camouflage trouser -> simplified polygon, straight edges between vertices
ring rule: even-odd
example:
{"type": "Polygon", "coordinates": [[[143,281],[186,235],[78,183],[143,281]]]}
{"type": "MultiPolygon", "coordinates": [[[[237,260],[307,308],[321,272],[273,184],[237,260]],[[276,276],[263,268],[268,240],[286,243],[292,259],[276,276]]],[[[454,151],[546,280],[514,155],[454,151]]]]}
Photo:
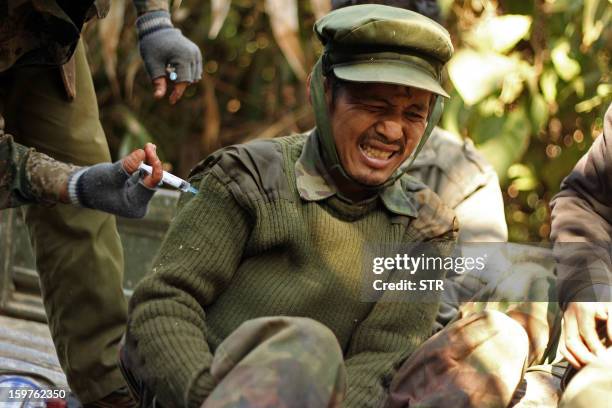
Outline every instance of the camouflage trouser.
{"type": "Polygon", "coordinates": [[[403,364],[393,381],[390,390],[390,407],[452,407],[525,407],[551,408],[557,406],[560,396],[560,380],[568,364],[558,361],[555,343],[559,338],[560,324],[560,311],[556,302],[544,302],[555,280],[552,269],[541,267],[532,262],[514,263],[512,270],[503,276],[492,277],[486,287],[474,297],[474,301],[461,304],[459,308],[459,318],[427,341],[403,364]],[[529,298],[543,301],[508,301],[504,298],[517,299],[517,294],[535,290],[542,292],[537,294],[531,293],[529,298]]]}
{"type": "MultiPolygon", "coordinates": [[[[218,383],[201,408],[268,407],[340,407],[343,399],[346,377],[341,350],[332,332],[321,324],[306,318],[272,317],[247,321],[222,342],[215,352],[210,372],[218,383]]],[[[457,321],[428,340],[399,368],[391,383],[387,408],[426,407],[494,407],[504,408],[509,405],[526,369],[529,353],[529,340],[521,325],[501,312],[485,311],[476,313],[457,321]]],[[[160,408],[154,393],[137,380],[130,369],[129,359],[124,356],[126,377],[131,379],[131,387],[142,408],[160,408]]]]}
{"type": "Polygon", "coordinates": [[[559,408],[599,408],[610,407],[612,404],[612,348],[608,348],[607,352],[583,368],[572,378],[563,394],[559,408]]]}
{"type": "MultiPolygon", "coordinates": [[[[292,317],[266,317],[246,321],[224,340],[215,351],[210,372],[217,384],[201,408],[261,407],[292,408],[340,408],[346,389],[346,376],[342,352],[333,332],[322,324],[308,318],[292,317]]],[[[130,387],[143,408],[159,408],[160,404],[155,401],[154,395],[132,376],[127,357],[122,359],[130,387]]]]}
{"type": "MultiPolygon", "coordinates": [[[[124,331],[127,309],[122,289],[123,255],[114,217],[100,212],[63,205],[57,205],[51,208],[31,204],[23,211],[35,252],[43,297],[50,328],[60,362],[67,375],[69,385],[84,402],[96,400],[125,384],[117,365],[118,344],[124,331]]],[[[99,118],[96,96],[82,41],[74,54],[75,98],[70,102],[58,67],[20,67],[0,74],[0,97],[6,132],[14,136],[17,142],[64,162],[86,165],[110,160],[110,153],[99,118]]]]}
{"type": "Polygon", "coordinates": [[[453,323],[425,342],[401,367],[391,383],[389,408],[412,407],[507,407],[522,378],[527,362],[529,351],[529,341],[522,327],[512,319],[502,313],[494,311],[486,311],[470,315],[453,323]]]}

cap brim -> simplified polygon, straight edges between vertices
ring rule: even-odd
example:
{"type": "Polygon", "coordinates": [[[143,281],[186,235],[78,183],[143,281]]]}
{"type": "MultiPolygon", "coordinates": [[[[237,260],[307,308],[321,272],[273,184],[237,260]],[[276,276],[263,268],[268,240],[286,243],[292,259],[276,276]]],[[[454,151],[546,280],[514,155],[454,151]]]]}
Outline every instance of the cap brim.
{"type": "Polygon", "coordinates": [[[340,79],[353,82],[376,83],[384,83],[400,85],[426,90],[439,95],[449,98],[448,94],[434,77],[424,70],[403,62],[395,61],[370,60],[361,62],[353,62],[335,65],[333,69],[334,74],[340,79]]]}

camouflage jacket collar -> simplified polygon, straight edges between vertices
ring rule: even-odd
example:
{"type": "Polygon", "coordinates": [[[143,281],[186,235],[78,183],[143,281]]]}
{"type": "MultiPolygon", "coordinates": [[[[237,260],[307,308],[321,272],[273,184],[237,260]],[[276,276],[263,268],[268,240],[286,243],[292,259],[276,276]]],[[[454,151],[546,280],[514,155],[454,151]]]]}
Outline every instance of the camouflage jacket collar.
{"type": "MultiPolygon", "coordinates": [[[[295,164],[296,184],[300,197],[306,201],[321,201],[337,194],[337,188],[325,168],[319,150],[319,144],[315,130],[309,133],[300,156],[295,164]]],[[[404,175],[397,180],[394,184],[384,189],[379,195],[385,207],[393,214],[416,217],[418,207],[414,195],[409,192],[422,189],[422,184],[410,176],[404,175]]]]}

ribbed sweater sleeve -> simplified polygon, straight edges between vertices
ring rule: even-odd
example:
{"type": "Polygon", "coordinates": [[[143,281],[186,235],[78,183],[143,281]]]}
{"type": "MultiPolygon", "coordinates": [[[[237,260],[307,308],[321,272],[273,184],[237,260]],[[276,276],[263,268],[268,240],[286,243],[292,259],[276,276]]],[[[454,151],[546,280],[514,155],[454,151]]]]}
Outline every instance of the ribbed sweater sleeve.
{"type": "Polygon", "coordinates": [[[210,371],[212,356],[206,337],[206,306],[211,304],[225,290],[240,262],[250,230],[249,216],[238,204],[225,185],[216,176],[208,173],[200,184],[198,194],[184,205],[174,220],[161,247],[152,271],[139,285],[131,299],[126,348],[136,362],[134,372],[157,397],[164,407],[199,407],[215,386],[210,371]]]}

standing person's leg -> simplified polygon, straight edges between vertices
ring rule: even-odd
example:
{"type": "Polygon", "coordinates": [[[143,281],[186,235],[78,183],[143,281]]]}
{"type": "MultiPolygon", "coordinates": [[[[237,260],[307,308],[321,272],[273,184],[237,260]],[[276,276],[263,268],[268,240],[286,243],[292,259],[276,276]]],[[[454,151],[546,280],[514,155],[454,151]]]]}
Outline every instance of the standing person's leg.
{"type": "MultiPolygon", "coordinates": [[[[118,344],[124,331],[127,309],[122,290],[123,256],[114,217],[100,212],[60,205],[50,208],[31,206],[26,210],[26,219],[35,251],[45,306],[51,331],[60,361],[73,391],[85,402],[97,400],[123,386],[124,382],[117,366],[118,344]]],[[[22,143],[60,160],[81,165],[110,161],[108,146],[99,119],[96,96],[82,41],[75,52],[76,98],[69,102],[58,68],[19,68],[5,75],[0,86],[6,96],[4,110],[7,131],[12,133],[22,143]]]]}

